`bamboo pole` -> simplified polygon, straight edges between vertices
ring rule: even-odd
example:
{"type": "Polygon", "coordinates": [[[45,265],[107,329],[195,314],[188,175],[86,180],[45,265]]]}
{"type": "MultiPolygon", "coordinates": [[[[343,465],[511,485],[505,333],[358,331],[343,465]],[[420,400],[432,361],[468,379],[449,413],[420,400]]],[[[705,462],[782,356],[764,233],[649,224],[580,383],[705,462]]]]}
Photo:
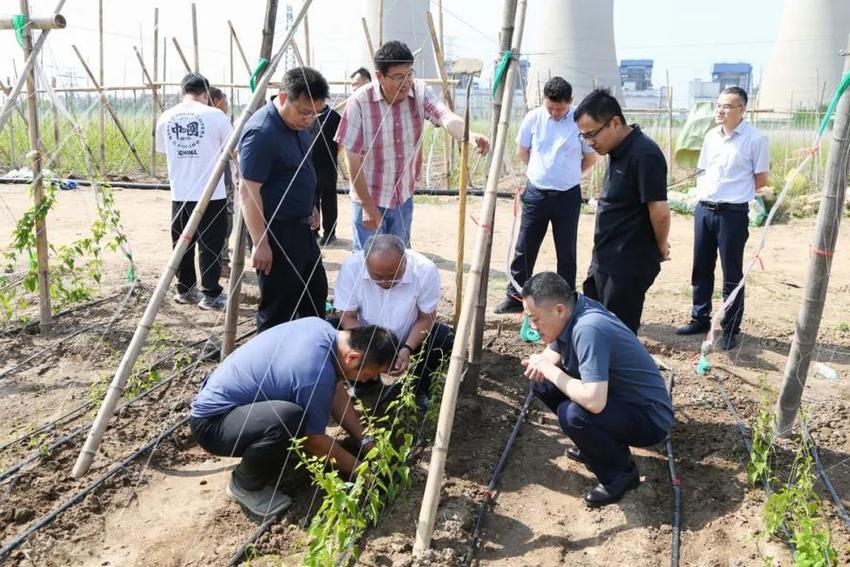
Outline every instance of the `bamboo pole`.
{"type": "MultiPolygon", "coordinates": [[[[492,238],[485,252],[484,264],[485,270],[480,280],[471,340],[467,373],[462,385],[462,392],[466,394],[477,394],[480,372],[486,308],[489,285],[489,269],[491,257],[492,238]]],[[[500,54],[511,48],[513,35],[517,0],[505,0],[502,25],[500,35],[500,54]]],[[[502,101],[504,90],[504,83],[497,86],[492,105],[493,109],[489,134],[490,139],[493,140],[501,117],[502,101]]]]}
{"type": "Polygon", "coordinates": [[[437,2],[438,28],[438,40],[441,47],[445,52],[444,33],[444,22],[443,1],[439,0],[437,2]]]}
{"type": "MultiPolygon", "coordinates": [[[[33,63],[25,74],[26,78],[29,138],[33,172],[32,191],[36,211],[41,207],[44,199],[43,189],[42,166],[43,148],[39,130],[37,97],[35,91],[35,75],[33,63]]],[[[36,239],[37,274],[39,296],[40,330],[42,334],[47,334],[52,324],[52,317],[49,288],[48,247],[46,220],[46,215],[36,215],[35,221],[36,239]]],[[[29,25],[25,25],[23,35],[23,48],[25,60],[29,60],[33,52],[32,29],[29,25]]],[[[30,17],[29,4],[28,0],[20,0],[20,12],[28,23],[30,17]]]]}
{"type": "Polygon", "coordinates": [[[469,144],[469,98],[471,93],[472,77],[471,75],[467,86],[464,117],[464,127],[461,145],[461,156],[459,190],[458,228],[455,281],[456,286],[454,319],[452,324],[457,327],[460,317],[460,312],[463,294],[463,270],[465,235],[465,225],[467,198],[469,144]]]}
{"type": "MultiPolygon", "coordinates": [[[[442,82],[443,93],[445,101],[450,110],[454,111],[454,106],[448,82],[445,66],[445,61],[441,45],[439,43],[436,30],[431,12],[429,10],[426,14],[428,26],[439,76],[442,82]]],[[[444,167],[446,174],[447,185],[448,185],[453,167],[452,158],[452,139],[447,130],[443,129],[444,145],[443,143],[444,155],[444,167]]]]}
{"type": "Polygon", "coordinates": [[[141,158],[135,146],[131,141],[112,106],[109,102],[105,94],[91,70],[86,63],[76,46],[72,44],[72,48],[80,61],[84,69],[97,90],[103,103],[134,157],[144,172],[149,173],[147,168],[141,158]]]}
{"type": "MultiPolygon", "coordinates": [[[[153,75],[151,83],[152,87],[152,97],[157,100],[160,108],[163,108],[163,100],[158,98],[158,94],[155,85],[158,79],[158,57],[159,35],[158,25],[159,15],[159,9],[155,7],[154,12],[153,47],[153,75]]],[[[151,164],[150,168],[152,176],[156,177],[156,150],[155,135],[158,116],[157,110],[157,106],[152,100],[152,119],[151,150],[151,164]]],[[[147,76],[147,71],[143,73],[147,76]]]]}
{"type": "Polygon", "coordinates": [[[441,487],[465,357],[479,284],[485,269],[484,262],[488,245],[492,238],[498,180],[507,140],[511,106],[517,73],[517,61],[519,57],[527,0],[518,0],[512,46],[513,54],[505,80],[500,121],[495,140],[493,156],[489,170],[486,189],[481,208],[480,222],[470,276],[470,286],[472,290],[464,299],[460,320],[456,330],[440,411],[425,490],[417,524],[416,537],[413,550],[414,555],[420,555],[430,547],[440,496],[441,487]]]}
{"type": "Polygon", "coordinates": [[[234,97],[235,89],[233,85],[235,78],[235,60],[233,31],[230,31],[229,38],[229,69],[230,91],[229,98],[230,102],[229,106],[231,123],[233,121],[235,102],[234,97]]]}
{"type": "Polygon", "coordinates": [[[172,42],[175,47],[179,57],[185,68],[187,74],[192,72],[192,69],[188,62],[182,49],[176,37],[172,37],[172,42]]]}
{"type": "Polygon", "coordinates": [[[197,16],[196,3],[192,2],[191,6],[192,28],[193,40],[194,68],[194,72],[199,73],[199,50],[198,35],[197,16]]]}
{"type": "MultiPolygon", "coordinates": [[[[28,20],[27,28],[31,30],[36,29],[40,30],[57,29],[64,29],[67,23],[64,17],[58,13],[54,13],[53,15],[45,17],[38,17],[28,20]]],[[[0,16],[0,30],[5,30],[14,29],[14,24],[11,16],[0,16]]]]}
{"type": "MultiPolygon", "coordinates": [[[[103,0],[98,0],[98,37],[99,59],[99,80],[101,85],[104,84],[105,65],[104,64],[104,28],[103,5],[103,0]]],[[[101,163],[105,169],[106,156],[105,151],[105,115],[106,111],[103,98],[101,98],[101,103],[99,106],[99,155],[101,163]]]]}
{"type": "Polygon", "coordinates": [[[667,93],[667,106],[668,122],[667,126],[668,158],[668,183],[672,183],[673,179],[674,157],[674,146],[672,134],[673,130],[673,106],[672,89],[670,81],[669,70],[666,71],[667,93]]]}
{"type": "Polygon", "coordinates": [[[297,65],[303,67],[305,64],[302,54],[295,41],[293,40],[290,45],[293,52],[297,65]]]}
{"type": "Polygon", "coordinates": [[[253,74],[253,72],[246,56],[232,22],[229,19],[227,22],[234,40],[236,46],[239,53],[244,64],[249,77],[253,74]]]}
{"type": "Polygon", "coordinates": [[[371,57],[369,58],[374,57],[375,51],[369,30],[367,21],[364,16],[361,20],[366,42],[368,51],[371,57]]]}
{"type": "Polygon", "coordinates": [[[161,110],[164,110],[164,106],[157,93],[157,87],[148,71],[141,53],[139,49],[135,46],[132,47],[139,63],[148,87],[151,90],[153,99],[153,104],[161,110]]]}
{"type": "MultiPolygon", "coordinates": [[[[832,259],[844,206],[850,144],[850,93],[845,92],[839,102],[836,109],[822,197],[819,208],[812,251],[810,255],[805,296],[800,308],[793,339],[785,369],[784,380],[777,404],[776,434],[789,436],[798,412],[812,356],[814,350],[828,289],[832,259]]],[[[850,73],[850,58],[845,58],[844,73],[850,73]]]]}
{"type": "MultiPolygon", "coordinates": [[[[60,154],[59,150],[61,142],[61,135],[58,109],[56,103],[52,101],[51,106],[52,123],[54,147],[52,164],[51,165],[54,170],[58,169],[60,165],[60,154]]],[[[51,80],[51,86],[55,89],[57,82],[54,76],[51,80]]]]}
{"type": "Polygon", "coordinates": [[[162,70],[163,92],[163,98],[165,98],[165,91],[164,84],[167,79],[167,37],[163,35],[162,56],[162,70]]]}
{"type": "MultiPolygon", "coordinates": [[[[379,0],[379,8],[378,31],[378,43],[379,47],[383,45],[384,31],[384,0],[379,0]]],[[[374,51],[370,52],[374,54],[374,51]]]]}
{"type": "Polygon", "coordinates": [[[141,319],[115,373],[72,472],[73,478],[79,478],[87,472],[102,440],[107,424],[122,394],[132,368],[143,347],[152,324],[164,300],[177,268],[191,241],[221,176],[239,139],[243,128],[253,112],[264,100],[266,88],[285,51],[305,13],[313,0],[306,0],[281,46],[269,63],[267,70],[259,80],[255,92],[220,151],[214,168],[179,240],[173,250],[141,319]]]}
{"type": "MultiPolygon", "coordinates": [[[[228,285],[228,301],[226,306],[223,339],[220,357],[223,361],[235,348],[241,292],[242,277],[245,265],[245,252],[246,230],[241,206],[236,205],[238,192],[234,191],[234,211],[233,226],[235,245],[231,255],[231,270],[228,285]]],[[[267,0],[266,13],[259,58],[269,59],[272,52],[278,6],[278,0],[267,0]]],[[[297,24],[293,24],[291,29],[288,43],[295,50],[296,56],[300,59],[294,40],[294,30],[297,24]]],[[[262,75],[266,77],[271,72],[269,67],[262,75]]],[[[304,17],[306,22],[306,7],[304,17]]]]}
{"type": "Polygon", "coordinates": [[[311,48],[309,28],[309,21],[306,16],[303,23],[304,33],[304,60],[307,66],[311,66],[311,48]]]}

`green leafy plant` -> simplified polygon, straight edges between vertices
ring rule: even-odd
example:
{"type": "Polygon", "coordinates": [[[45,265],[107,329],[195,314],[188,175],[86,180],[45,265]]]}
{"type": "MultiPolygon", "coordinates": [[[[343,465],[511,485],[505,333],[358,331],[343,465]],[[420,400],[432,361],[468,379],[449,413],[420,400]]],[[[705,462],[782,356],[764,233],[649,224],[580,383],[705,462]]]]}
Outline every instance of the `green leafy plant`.
{"type": "Polygon", "coordinates": [[[775,421],[775,414],[766,387],[762,384],[759,410],[751,436],[752,450],[748,464],[747,470],[749,482],[754,485],[758,483],[769,486],[771,480],[773,449],[773,440],[775,421]]]}

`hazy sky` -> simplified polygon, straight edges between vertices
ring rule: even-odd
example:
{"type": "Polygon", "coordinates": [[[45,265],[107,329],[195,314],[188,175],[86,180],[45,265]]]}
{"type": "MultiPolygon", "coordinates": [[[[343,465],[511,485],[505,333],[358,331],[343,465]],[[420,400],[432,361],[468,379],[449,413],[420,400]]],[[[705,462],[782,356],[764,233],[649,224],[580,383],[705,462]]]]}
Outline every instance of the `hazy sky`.
{"type": "MultiPolygon", "coordinates": [[[[669,69],[677,106],[687,103],[687,83],[696,76],[708,80],[713,62],[750,62],[754,67],[755,82],[769,59],[779,24],[782,0],[715,0],[708,2],[689,0],[615,0],[615,35],[618,58],[654,58],[654,84],[660,87],[665,81],[665,71],[669,69]]],[[[149,65],[152,60],[153,10],[160,7],[160,48],[163,37],[177,37],[191,64],[191,0],[146,1],[105,0],[106,84],[141,84],[141,73],[131,46],[141,45],[149,65]]],[[[197,0],[201,68],[214,82],[227,80],[229,67],[227,21],[232,20],[251,64],[258,54],[265,0],[197,0]]],[[[352,70],[362,63],[345,48],[335,48],[350,42],[363,43],[358,11],[363,0],[315,0],[310,12],[310,31],[315,55],[313,65],[321,68],[329,78],[341,79],[346,70],[352,70]]],[[[489,62],[495,58],[502,6],[501,0],[444,0],[444,34],[450,55],[477,57],[489,62]]],[[[83,72],[70,46],[75,43],[97,73],[97,0],[68,0],[62,12],[70,23],[68,29],[53,31],[42,61],[48,75],[74,74],[83,72]]],[[[0,77],[13,76],[12,60],[20,68],[23,58],[11,32],[0,34],[0,77]]],[[[543,48],[535,40],[534,23],[545,17],[549,0],[530,0],[524,52],[543,48]]],[[[169,79],[177,81],[183,70],[169,38],[167,60],[169,79]]],[[[33,14],[49,14],[56,5],[55,0],[31,0],[33,14]]],[[[0,13],[16,13],[19,0],[0,0],[0,13]]],[[[385,5],[402,10],[412,0],[385,0],[385,5]]],[[[237,81],[245,82],[245,67],[237,58],[237,81]]],[[[284,26],[284,8],[279,11],[279,40],[284,26]]],[[[434,12],[438,3],[432,0],[431,7],[434,12]]]]}

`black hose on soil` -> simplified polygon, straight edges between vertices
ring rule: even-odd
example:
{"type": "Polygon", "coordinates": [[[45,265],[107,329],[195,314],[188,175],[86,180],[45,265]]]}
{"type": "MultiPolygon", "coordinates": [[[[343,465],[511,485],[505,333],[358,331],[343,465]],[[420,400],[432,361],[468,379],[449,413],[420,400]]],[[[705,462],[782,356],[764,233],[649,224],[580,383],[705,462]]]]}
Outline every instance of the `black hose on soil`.
{"type": "Polygon", "coordinates": [[[527,415],[534,397],[533,387],[530,382],[529,387],[529,391],[507,443],[495,468],[480,508],[473,533],[464,562],[465,567],[471,565],[478,547],[480,541],[484,518],[486,514],[492,507],[495,502],[495,488],[513,445],[514,444],[527,415]]]}
{"type": "Polygon", "coordinates": [[[816,469],[824,485],[827,489],[837,509],[838,514],[850,529],[850,516],[843,502],[837,493],[822,463],[815,443],[809,433],[806,423],[801,420],[801,425],[802,433],[807,443],[815,463],[816,469]]]}
{"type": "Polygon", "coordinates": [[[2,560],[23,543],[34,533],[52,522],[65,511],[75,505],[91,492],[116,474],[124,469],[146,452],[153,449],[163,440],[189,421],[190,416],[187,414],[174,424],[170,426],[157,435],[154,439],[138,449],[122,461],[111,468],[100,477],[66,500],[58,507],[42,517],[23,532],[19,534],[16,538],[0,549],[0,560],[2,560]]]}
{"type": "Polygon", "coordinates": [[[679,567],[680,546],[681,514],[681,481],[677,475],[675,465],[672,443],[668,435],[666,442],[666,448],[668,461],[668,465],[674,496],[674,508],[672,528],[671,565],[674,567],[679,567]]]}

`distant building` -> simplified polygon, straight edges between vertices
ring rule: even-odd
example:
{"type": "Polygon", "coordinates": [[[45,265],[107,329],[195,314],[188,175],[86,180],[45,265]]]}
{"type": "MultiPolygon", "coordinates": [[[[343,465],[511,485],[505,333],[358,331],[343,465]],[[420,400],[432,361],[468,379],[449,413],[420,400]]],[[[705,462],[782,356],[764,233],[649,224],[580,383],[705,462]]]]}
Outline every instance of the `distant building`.
{"type": "Polygon", "coordinates": [[[721,90],[720,83],[713,81],[705,81],[696,77],[689,84],[689,98],[691,103],[700,102],[715,102],[721,90]]]}
{"type": "Polygon", "coordinates": [[[713,67],[712,76],[712,82],[719,83],[719,91],[732,86],[737,86],[742,88],[749,93],[752,89],[752,66],[748,63],[715,63],[713,67]]]}
{"type": "Polygon", "coordinates": [[[640,91],[644,91],[652,89],[652,78],[653,60],[649,59],[625,59],[620,62],[619,69],[622,86],[624,90],[640,91]]]}

